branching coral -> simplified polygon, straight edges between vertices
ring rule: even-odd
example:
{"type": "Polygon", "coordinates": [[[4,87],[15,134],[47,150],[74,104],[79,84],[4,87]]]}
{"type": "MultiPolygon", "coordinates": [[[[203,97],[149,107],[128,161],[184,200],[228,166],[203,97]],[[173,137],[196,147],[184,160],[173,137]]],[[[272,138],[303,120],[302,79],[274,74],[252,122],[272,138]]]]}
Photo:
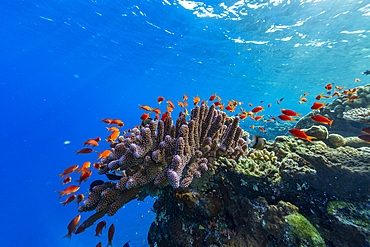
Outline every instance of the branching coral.
{"type": "Polygon", "coordinates": [[[157,189],[170,184],[174,188],[187,187],[192,183],[194,176],[198,178],[206,171],[215,169],[215,161],[220,157],[238,160],[247,149],[247,142],[242,137],[243,131],[239,126],[239,120],[237,116],[230,125],[226,126],[225,121],[226,113],[215,109],[214,105],[209,107],[205,105],[192,109],[190,119],[187,123],[185,113],[181,112],[174,126],[171,115],[163,121],[152,121],[140,129],[134,129],[127,138],[120,137],[117,142],[111,144],[112,152],[109,157],[102,159],[99,174],[105,174],[115,170],[124,171],[124,176],[116,183],[110,182],[94,187],[89,196],[79,208],[80,212],[96,210],[97,212],[82,224],[87,228],[106,213],[110,216],[114,215],[118,209],[131,200],[137,198],[139,193],[148,190],[157,189]]]}
{"type": "Polygon", "coordinates": [[[343,118],[349,121],[364,123],[370,123],[370,108],[366,108],[360,107],[362,108],[355,108],[347,111],[343,113],[343,118]]]}

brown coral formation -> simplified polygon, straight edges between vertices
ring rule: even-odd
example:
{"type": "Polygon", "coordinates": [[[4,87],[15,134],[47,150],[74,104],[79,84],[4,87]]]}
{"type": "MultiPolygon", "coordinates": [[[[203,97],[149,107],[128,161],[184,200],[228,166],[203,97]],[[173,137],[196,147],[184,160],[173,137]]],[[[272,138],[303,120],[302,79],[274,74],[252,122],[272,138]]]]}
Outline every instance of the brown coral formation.
{"type": "Polygon", "coordinates": [[[127,138],[120,137],[117,142],[111,144],[112,152],[109,157],[102,160],[99,174],[104,174],[114,171],[123,171],[125,175],[116,183],[108,182],[102,185],[95,186],[89,196],[79,208],[80,212],[96,210],[95,216],[83,223],[85,227],[89,226],[100,217],[104,216],[105,212],[110,216],[114,215],[118,209],[131,200],[139,197],[139,193],[146,195],[151,194],[163,186],[170,185],[174,188],[184,188],[189,187],[195,177],[200,178],[206,171],[215,171],[214,162],[220,157],[224,157],[237,160],[247,149],[247,143],[242,137],[243,131],[239,126],[239,117],[235,118],[231,124],[225,125],[225,113],[215,109],[215,105],[196,107],[191,111],[191,120],[187,121],[185,113],[181,111],[175,125],[170,115],[165,121],[153,121],[139,129],[134,129],[127,138]]]}

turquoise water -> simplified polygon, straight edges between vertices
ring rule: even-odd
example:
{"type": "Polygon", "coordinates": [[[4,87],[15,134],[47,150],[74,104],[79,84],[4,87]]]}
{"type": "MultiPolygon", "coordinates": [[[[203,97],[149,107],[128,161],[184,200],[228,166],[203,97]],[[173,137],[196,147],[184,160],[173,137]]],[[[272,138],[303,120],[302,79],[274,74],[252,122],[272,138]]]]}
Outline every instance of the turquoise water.
{"type": "MultiPolygon", "coordinates": [[[[216,92],[223,100],[232,99],[255,105],[273,103],[265,114],[277,115],[283,106],[305,114],[310,110],[308,104],[299,104],[299,96],[306,92],[311,93],[306,97],[311,100],[323,91],[326,84],[330,83],[351,88],[370,83],[370,77],[360,74],[370,67],[370,1],[307,1],[168,1],[54,1],[45,2],[33,1],[4,1],[0,3],[0,25],[2,58],[0,62],[1,126],[2,173],[1,188],[2,246],[94,246],[100,241],[106,244],[107,230],[101,240],[94,236],[94,228],[70,240],[61,238],[67,233],[67,225],[78,213],[75,203],[63,207],[58,201],[58,194],[53,191],[63,189],[58,176],[65,168],[94,158],[75,154],[82,146],[82,141],[107,134],[101,118],[120,118],[128,129],[139,124],[142,112],[137,105],[155,105],[158,95],[175,102],[182,99],[184,92],[190,99],[198,95],[205,100],[216,92]],[[283,102],[278,106],[275,101],[282,98],[283,102]]],[[[148,197],[147,202],[132,202],[114,216],[105,218],[108,225],[114,223],[117,228],[113,246],[121,246],[128,240],[132,246],[146,246],[147,231],[155,216],[149,211],[154,200],[148,197]]],[[[80,190],[87,193],[89,181],[100,178],[96,172],[80,190]]],[[[102,145],[97,150],[102,151],[107,148],[102,145]]]]}

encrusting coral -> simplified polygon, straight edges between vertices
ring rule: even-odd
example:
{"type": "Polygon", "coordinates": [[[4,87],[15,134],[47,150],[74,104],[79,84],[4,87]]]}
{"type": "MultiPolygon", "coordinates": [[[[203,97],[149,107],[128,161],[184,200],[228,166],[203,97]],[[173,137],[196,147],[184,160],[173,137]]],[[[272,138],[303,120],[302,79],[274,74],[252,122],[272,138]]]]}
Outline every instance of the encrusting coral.
{"type": "Polygon", "coordinates": [[[110,182],[94,187],[89,196],[79,208],[79,212],[83,212],[95,210],[97,212],[83,223],[85,229],[106,213],[110,216],[114,215],[124,204],[138,197],[140,193],[150,193],[169,184],[174,188],[187,187],[192,183],[194,176],[200,178],[202,174],[208,170],[212,170],[216,160],[221,157],[237,160],[246,152],[248,146],[246,141],[242,139],[243,131],[239,126],[239,120],[237,116],[230,125],[226,126],[225,121],[226,113],[215,109],[214,105],[209,106],[202,105],[201,107],[197,106],[192,110],[190,119],[187,123],[185,113],[181,112],[174,126],[171,116],[157,122],[153,121],[139,129],[134,129],[127,138],[121,137],[115,142],[111,144],[112,152],[107,158],[102,159],[99,174],[105,174],[115,170],[123,171],[124,176],[116,183],[110,182]]]}
{"type": "Polygon", "coordinates": [[[355,108],[347,111],[343,113],[343,118],[349,121],[364,123],[370,123],[370,108],[365,108],[361,107],[359,108],[355,108]]]}

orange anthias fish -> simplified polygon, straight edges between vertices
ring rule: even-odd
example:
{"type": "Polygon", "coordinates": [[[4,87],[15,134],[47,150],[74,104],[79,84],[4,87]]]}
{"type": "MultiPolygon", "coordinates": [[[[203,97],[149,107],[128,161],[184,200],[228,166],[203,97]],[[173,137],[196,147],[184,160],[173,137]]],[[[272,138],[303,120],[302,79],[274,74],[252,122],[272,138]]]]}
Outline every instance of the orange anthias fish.
{"type": "Polygon", "coordinates": [[[370,143],[370,135],[362,135],[358,136],[358,138],[368,143],[370,143]]]}
{"type": "Polygon", "coordinates": [[[110,142],[114,142],[118,137],[120,133],[120,131],[115,131],[111,133],[110,136],[106,136],[109,138],[106,140],[108,144],[109,141],[110,142]]]}
{"type": "Polygon", "coordinates": [[[186,110],[186,107],[184,111],[187,116],[190,117],[190,116],[187,109],[186,110]]]}
{"type": "Polygon", "coordinates": [[[322,93],[316,97],[316,100],[320,100],[322,97],[324,93],[325,92],[322,93]]]}
{"type": "Polygon", "coordinates": [[[70,182],[71,182],[71,177],[67,177],[63,180],[62,184],[66,184],[70,182]]]}
{"type": "Polygon", "coordinates": [[[277,117],[281,120],[286,121],[293,121],[293,123],[295,119],[290,117],[287,115],[280,115],[277,117]]]}
{"type": "Polygon", "coordinates": [[[146,105],[143,105],[143,106],[139,104],[139,106],[140,108],[138,109],[143,109],[147,111],[151,111],[154,109],[146,105]]]}
{"type": "Polygon", "coordinates": [[[185,107],[188,107],[188,104],[185,100],[183,103],[185,107]]]}
{"type": "Polygon", "coordinates": [[[94,163],[93,168],[94,166],[94,168],[99,170],[101,165],[100,163],[94,163]]]}
{"type": "Polygon", "coordinates": [[[171,108],[175,108],[175,105],[168,99],[166,103],[168,103],[171,108]]]}
{"type": "Polygon", "coordinates": [[[62,179],[63,177],[64,176],[68,175],[73,172],[77,169],[79,165],[76,165],[72,166],[68,168],[61,174],[58,175],[61,176],[62,179]]]}
{"type": "Polygon", "coordinates": [[[73,185],[68,187],[63,191],[55,191],[62,194],[61,195],[59,198],[60,199],[63,195],[67,195],[75,192],[79,190],[80,188],[79,186],[75,186],[73,185]]]}
{"type": "Polygon", "coordinates": [[[81,153],[82,154],[92,153],[94,150],[90,148],[86,148],[82,149],[78,151],[76,151],[78,155],[79,154],[81,153]]]}
{"type": "Polygon", "coordinates": [[[360,82],[360,80],[361,79],[357,78],[356,77],[355,82],[360,82]]]}
{"type": "Polygon", "coordinates": [[[318,102],[314,102],[314,103],[311,108],[311,109],[316,110],[317,110],[323,107],[326,107],[325,102],[322,103],[318,102]]]}
{"type": "Polygon", "coordinates": [[[300,99],[302,102],[307,102],[308,100],[306,98],[302,97],[302,96],[301,94],[300,99]]]}
{"type": "Polygon", "coordinates": [[[96,233],[95,236],[100,236],[98,235],[103,233],[102,232],[103,228],[106,228],[106,221],[103,221],[99,222],[95,230],[96,233]]]}
{"type": "Polygon", "coordinates": [[[333,96],[332,94],[333,98],[336,94],[339,98],[341,95],[339,92],[340,91],[334,91],[333,96]]]}
{"type": "Polygon", "coordinates": [[[166,113],[165,112],[162,116],[161,120],[163,121],[167,120],[166,119],[169,115],[166,113]]]}
{"type": "Polygon", "coordinates": [[[163,97],[158,97],[158,102],[159,104],[165,99],[163,97]]]}
{"type": "Polygon", "coordinates": [[[87,179],[91,176],[92,172],[91,171],[89,172],[83,172],[81,175],[79,180],[75,180],[74,182],[79,182],[79,185],[81,185],[82,181],[85,181],[85,183],[87,179]]]}
{"type": "Polygon", "coordinates": [[[198,97],[194,97],[193,99],[194,105],[197,105],[200,101],[200,97],[196,96],[198,97]]]}
{"type": "Polygon", "coordinates": [[[167,107],[167,111],[170,112],[174,111],[173,110],[173,108],[172,107],[168,105],[167,107]]]}
{"type": "Polygon", "coordinates": [[[97,139],[89,139],[89,140],[85,142],[83,140],[84,145],[82,146],[89,145],[94,146],[98,146],[99,145],[97,141],[95,140],[97,139]]]}
{"type": "Polygon", "coordinates": [[[301,113],[297,113],[291,110],[287,110],[283,109],[280,111],[285,115],[292,117],[296,117],[300,118],[300,115],[302,115],[301,113]]]}
{"type": "Polygon", "coordinates": [[[102,247],[102,242],[100,242],[95,246],[98,247],[102,247]]]}
{"type": "Polygon", "coordinates": [[[113,246],[112,242],[113,238],[113,237],[115,230],[114,224],[112,224],[109,229],[108,234],[108,243],[107,247],[110,245],[113,246]]]}
{"type": "Polygon", "coordinates": [[[263,132],[267,131],[263,128],[261,127],[257,127],[263,132]]]}
{"type": "Polygon", "coordinates": [[[72,195],[66,199],[67,200],[63,202],[59,202],[63,204],[63,208],[66,204],[68,204],[74,200],[75,200],[76,196],[77,195],[72,195]]]}
{"type": "Polygon", "coordinates": [[[102,119],[102,121],[100,121],[106,123],[111,124],[112,120],[113,119],[102,119]]]}
{"type": "Polygon", "coordinates": [[[161,114],[161,111],[157,108],[156,108],[151,111],[157,114],[161,114]]]}
{"type": "Polygon", "coordinates": [[[77,173],[76,174],[80,173],[78,172],[90,171],[86,168],[89,168],[91,164],[91,162],[85,162],[82,166],[81,168],[76,170],[77,173]]]}
{"type": "Polygon", "coordinates": [[[96,159],[104,158],[108,157],[112,152],[111,150],[107,150],[103,151],[102,153],[100,153],[96,151],[99,155],[100,156],[96,159]]]}
{"type": "Polygon", "coordinates": [[[271,107],[271,103],[267,106],[270,107],[271,107]]]}
{"type": "Polygon", "coordinates": [[[118,131],[120,130],[116,127],[109,127],[111,128],[107,127],[106,127],[108,131],[118,131]]]}
{"type": "Polygon", "coordinates": [[[252,110],[253,113],[257,113],[263,110],[264,110],[264,108],[260,106],[256,107],[252,110]]]}
{"type": "Polygon", "coordinates": [[[81,215],[79,215],[75,217],[69,224],[67,228],[69,233],[62,238],[66,237],[70,239],[73,232],[74,234],[75,232],[75,230],[78,225],[79,225],[79,220],[80,222],[81,215]]]}
{"type": "Polygon", "coordinates": [[[306,93],[304,93],[303,96],[305,96],[309,94],[308,92],[306,93]]]}
{"type": "Polygon", "coordinates": [[[79,203],[83,201],[84,197],[84,195],[83,194],[79,194],[77,197],[76,203],[78,204],[79,207],[79,203]]]}
{"type": "Polygon", "coordinates": [[[217,97],[220,102],[221,100],[221,98],[215,94],[211,96],[209,100],[210,101],[212,101],[216,99],[217,97]]]}
{"type": "Polygon", "coordinates": [[[333,120],[331,120],[323,116],[319,115],[313,115],[315,116],[311,116],[311,119],[316,122],[327,124],[331,125],[329,126],[331,127],[333,120]]]}
{"type": "Polygon", "coordinates": [[[184,106],[183,102],[179,101],[178,100],[178,104],[180,107],[184,107],[184,106]]]}
{"type": "Polygon", "coordinates": [[[149,118],[149,113],[145,113],[139,118],[144,121],[145,120],[149,118]]]}
{"type": "Polygon", "coordinates": [[[159,114],[156,114],[155,119],[155,120],[159,120],[159,114]]]}
{"type": "Polygon", "coordinates": [[[235,112],[235,107],[234,107],[229,106],[225,107],[225,109],[231,112],[235,112]]]}
{"type": "Polygon", "coordinates": [[[183,101],[186,101],[188,98],[188,96],[184,94],[183,99],[183,101]]]}
{"type": "Polygon", "coordinates": [[[325,87],[325,90],[326,88],[328,92],[329,91],[332,89],[332,84],[327,84],[325,87]]]}
{"type": "Polygon", "coordinates": [[[288,131],[290,132],[289,133],[295,137],[302,139],[308,140],[308,141],[312,142],[311,139],[316,139],[316,137],[311,136],[307,136],[304,132],[298,129],[292,129],[288,131]]]}
{"type": "Polygon", "coordinates": [[[110,124],[117,124],[118,127],[123,127],[124,125],[122,121],[118,119],[113,119],[115,120],[112,120],[110,124]]]}

